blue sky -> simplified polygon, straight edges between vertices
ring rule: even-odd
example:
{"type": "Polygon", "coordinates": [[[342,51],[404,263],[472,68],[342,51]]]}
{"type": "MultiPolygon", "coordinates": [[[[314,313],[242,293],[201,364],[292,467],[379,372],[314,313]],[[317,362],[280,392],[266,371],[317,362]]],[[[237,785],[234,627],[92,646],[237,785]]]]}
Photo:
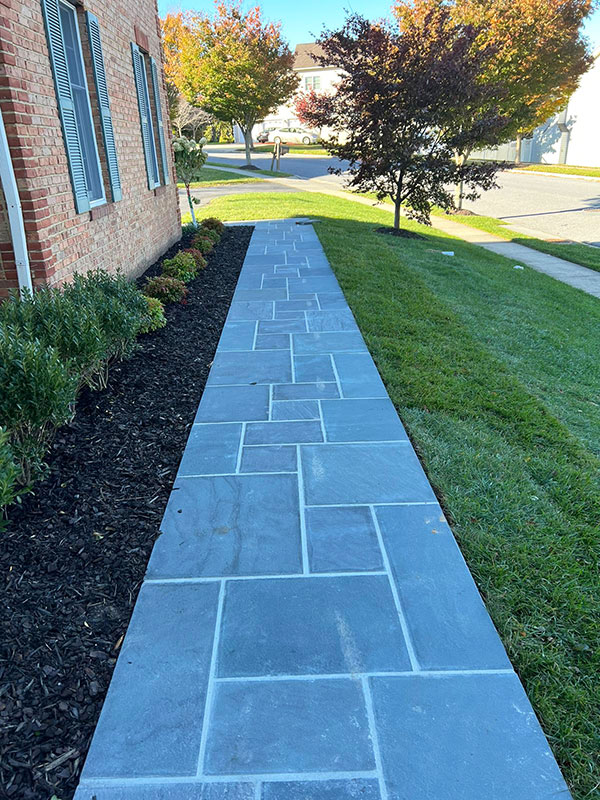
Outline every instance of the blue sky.
{"type": "MultiPolygon", "coordinates": [[[[345,17],[345,8],[371,18],[388,16],[392,0],[341,0],[300,0],[293,2],[282,0],[258,0],[266,19],[282,20],[284,33],[293,48],[297,43],[312,41],[324,25],[330,29],[340,24],[345,17]]],[[[159,0],[159,13],[163,17],[167,12],[190,9],[210,12],[213,7],[212,0],[159,0]]],[[[600,9],[590,19],[586,31],[595,48],[600,47],[600,9]]],[[[251,7],[258,3],[245,0],[244,7],[251,7]]]]}

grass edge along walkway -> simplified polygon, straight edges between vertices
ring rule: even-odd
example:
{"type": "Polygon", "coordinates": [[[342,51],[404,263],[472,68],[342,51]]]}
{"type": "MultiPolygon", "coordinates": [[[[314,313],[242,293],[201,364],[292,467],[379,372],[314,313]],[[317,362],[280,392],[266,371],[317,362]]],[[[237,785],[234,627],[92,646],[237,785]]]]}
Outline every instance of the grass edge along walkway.
{"type": "MultiPolygon", "coordinates": [[[[316,194],[262,194],[250,196],[237,195],[217,199],[200,212],[230,220],[303,216],[319,219],[315,227],[388,389],[451,520],[454,531],[514,665],[522,679],[576,800],[599,797],[600,773],[598,738],[600,712],[596,699],[600,613],[600,586],[596,568],[600,517],[599,460],[543,400],[549,389],[541,381],[546,365],[535,376],[515,375],[518,363],[509,342],[539,337],[531,343],[532,358],[552,327],[565,328],[564,314],[573,328],[592,330],[592,318],[600,313],[596,300],[531,270],[515,273],[507,259],[410,222],[409,227],[426,235],[425,241],[399,240],[373,233],[374,224],[389,223],[388,211],[316,194]],[[494,351],[500,330],[469,319],[468,303],[461,309],[461,290],[481,294],[481,307],[506,308],[505,354],[494,351]],[[536,317],[536,303],[542,293],[558,320],[536,317]],[[520,321],[530,319],[533,328],[520,330],[515,321],[518,310],[520,321]],[[451,287],[459,298],[444,297],[442,286],[451,287]],[[521,309],[511,308],[519,299],[519,285],[525,293],[521,309]],[[451,260],[440,255],[449,245],[456,253],[451,260]],[[516,285],[515,275],[525,279],[516,285]]],[[[548,369],[547,383],[560,393],[560,384],[570,376],[548,369]]],[[[575,386],[564,391],[564,403],[584,403],[584,397],[573,397],[575,386]]],[[[579,353],[563,346],[576,362],[579,353]]]]}

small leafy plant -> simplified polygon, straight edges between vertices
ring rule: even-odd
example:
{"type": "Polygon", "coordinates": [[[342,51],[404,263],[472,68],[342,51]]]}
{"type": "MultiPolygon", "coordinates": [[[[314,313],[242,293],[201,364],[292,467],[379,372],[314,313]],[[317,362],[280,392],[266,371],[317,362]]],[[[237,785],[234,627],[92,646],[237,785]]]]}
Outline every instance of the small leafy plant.
{"type": "Polygon", "coordinates": [[[212,240],[215,245],[220,241],[221,235],[215,230],[207,228],[206,229],[202,228],[200,233],[206,238],[212,240]]]}
{"type": "Polygon", "coordinates": [[[190,252],[181,251],[173,257],[162,262],[162,273],[164,275],[176,278],[186,283],[190,281],[196,277],[198,273],[198,266],[194,257],[190,252]]]}
{"type": "Polygon", "coordinates": [[[201,229],[212,230],[216,232],[220,235],[224,232],[225,226],[223,222],[217,218],[213,217],[210,217],[203,220],[201,224],[201,229]]]}
{"type": "Polygon", "coordinates": [[[209,238],[202,233],[198,233],[192,240],[192,248],[199,250],[203,254],[207,254],[211,252],[214,248],[214,242],[209,238]]]}
{"type": "Polygon", "coordinates": [[[194,248],[189,248],[182,252],[192,255],[195,261],[196,265],[199,270],[203,269],[207,266],[207,262],[203,255],[201,251],[194,248]]]}
{"type": "Polygon", "coordinates": [[[143,296],[147,307],[147,310],[140,328],[140,334],[148,333],[159,329],[165,327],[167,323],[163,303],[156,297],[143,296]]]}
{"type": "Polygon", "coordinates": [[[144,288],[144,292],[147,296],[159,299],[163,303],[183,302],[188,292],[184,282],[177,278],[166,275],[161,275],[148,280],[144,288]]]}

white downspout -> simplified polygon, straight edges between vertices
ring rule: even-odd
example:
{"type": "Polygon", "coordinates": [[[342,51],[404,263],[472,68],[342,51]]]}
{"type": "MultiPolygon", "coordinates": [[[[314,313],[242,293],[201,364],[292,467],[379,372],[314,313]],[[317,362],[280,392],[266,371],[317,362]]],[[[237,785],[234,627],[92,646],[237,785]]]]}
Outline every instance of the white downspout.
{"type": "Polygon", "coordinates": [[[19,288],[22,293],[33,290],[21,205],[2,114],[0,109],[0,179],[6,202],[10,230],[16,265],[19,288]]]}

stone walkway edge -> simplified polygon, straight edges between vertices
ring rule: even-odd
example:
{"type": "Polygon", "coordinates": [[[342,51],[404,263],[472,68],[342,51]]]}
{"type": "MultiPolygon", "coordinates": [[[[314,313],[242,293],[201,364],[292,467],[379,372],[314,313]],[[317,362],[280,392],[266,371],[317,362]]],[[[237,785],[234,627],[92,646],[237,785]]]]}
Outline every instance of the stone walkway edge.
{"type": "Polygon", "coordinates": [[[441,509],[379,375],[314,230],[307,220],[257,221],[237,287],[110,686],[75,796],[76,800],[544,800],[571,797],[525,693],[512,668],[441,509]]]}

